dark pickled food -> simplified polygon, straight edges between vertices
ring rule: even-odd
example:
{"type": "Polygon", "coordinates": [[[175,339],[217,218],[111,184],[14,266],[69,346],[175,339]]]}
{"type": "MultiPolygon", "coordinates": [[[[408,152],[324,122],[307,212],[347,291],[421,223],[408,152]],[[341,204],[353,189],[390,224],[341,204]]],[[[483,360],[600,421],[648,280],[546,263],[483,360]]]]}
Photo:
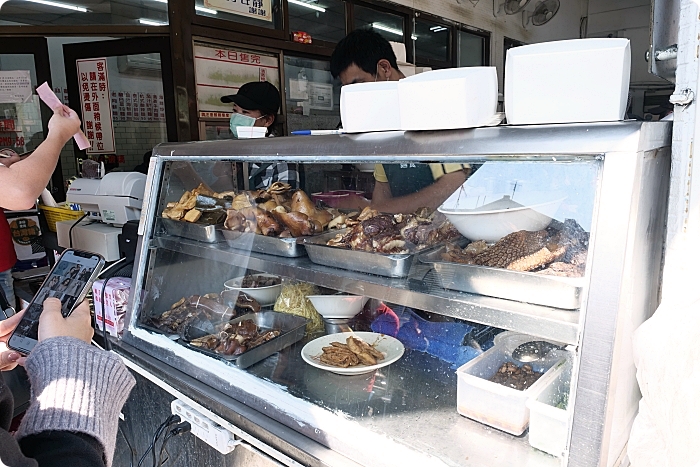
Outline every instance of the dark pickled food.
{"type": "Polygon", "coordinates": [[[534,371],[531,365],[527,364],[520,366],[506,361],[490,379],[490,381],[521,391],[525,390],[532,386],[542,375],[543,373],[534,371]]]}

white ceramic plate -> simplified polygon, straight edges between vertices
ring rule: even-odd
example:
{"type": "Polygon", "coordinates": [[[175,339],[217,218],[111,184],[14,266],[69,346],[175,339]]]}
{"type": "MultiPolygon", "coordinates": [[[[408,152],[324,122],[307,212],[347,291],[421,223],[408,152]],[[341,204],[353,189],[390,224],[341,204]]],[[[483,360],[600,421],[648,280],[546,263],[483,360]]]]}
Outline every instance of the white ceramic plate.
{"type": "Polygon", "coordinates": [[[377,369],[387,366],[401,358],[404,352],[404,347],[402,343],[393,337],[382,334],[370,332],[342,333],[332,334],[320,337],[306,344],[301,352],[302,358],[309,364],[318,368],[342,375],[357,375],[371,372],[377,369]],[[320,357],[323,352],[322,348],[328,346],[333,342],[338,342],[345,343],[349,335],[353,335],[360,338],[385,355],[385,359],[380,361],[374,366],[360,365],[346,368],[331,366],[320,362],[320,357]]]}

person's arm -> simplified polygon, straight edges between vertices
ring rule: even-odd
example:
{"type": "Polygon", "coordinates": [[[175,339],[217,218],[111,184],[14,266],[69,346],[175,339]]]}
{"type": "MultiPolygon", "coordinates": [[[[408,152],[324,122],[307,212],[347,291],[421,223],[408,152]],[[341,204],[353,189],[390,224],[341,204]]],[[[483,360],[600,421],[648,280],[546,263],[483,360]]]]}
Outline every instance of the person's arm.
{"type": "MultiPolygon", "coordinates": [[[[87,302],[83,302],[67,319],[62,316],[60,300],[46,299],[39,323],[39,341],[28,357],[14,360],[25,365],[32,387],[32,401],[21,423],[15,438],[7,437],[6,431],[0,430],[0,456],[16,454],[18,442],[24,457],[15,465],[44,467],[61,466],[111,466],[116,440],[119,413],[135,383],[134,379],[118,357],[89,345],[93,333],[87,302]]],[[[6,334],[0,340],[5,342],[13,328],[11,321],[10,325],[0,326],[6,334]]],[[[10,357],[11,351],[1,352],[0,361],[14,363],[10,357]]]]}
{"type": "MultiPolygon", "coordinates": [[[[47,185],[56,166],[61,151],[66,142],[80,129],[80,120],[75,112],[66,106],[55,111],[48,125],[49,131],[47,138],[36,149],[31,155],[8,166],[4,165],[0,166],[0,207],[12,210],[28,209],[32,207],[41,193],[47,185]]],[[[4,162],[0,158],[0,163],[4,162]]]]}
{"type": "Polygon", "coordinates": [[[425,207],[435,210],[456,190],[466,181],[467,175],[462,171],[456,171],[442,176],[433,184],[415,193],[396,198],[392,197],[389,183],[376,181],[370,207],[380,212],[391,213],[410,213],[414,212],[420,208],[425,207]]]}

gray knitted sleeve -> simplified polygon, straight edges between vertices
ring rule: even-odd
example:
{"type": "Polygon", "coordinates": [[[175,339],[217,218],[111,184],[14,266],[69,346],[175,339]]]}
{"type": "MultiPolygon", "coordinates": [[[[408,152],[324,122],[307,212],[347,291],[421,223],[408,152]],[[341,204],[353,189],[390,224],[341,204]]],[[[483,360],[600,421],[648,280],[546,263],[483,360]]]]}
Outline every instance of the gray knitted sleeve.
{"type": "Polygon", "coordinates": [[[25,366],[31,382],[31,403],[17,433],[17,438],[51,430],[78,432],[94,436],[103,446],[108,467],[111,466],[116,440],[119,413],[135,383],[135,379],[116,355],[95,348],[78,339],[70,337],[56,337],[38,343],[29,355],[25,366]]]}

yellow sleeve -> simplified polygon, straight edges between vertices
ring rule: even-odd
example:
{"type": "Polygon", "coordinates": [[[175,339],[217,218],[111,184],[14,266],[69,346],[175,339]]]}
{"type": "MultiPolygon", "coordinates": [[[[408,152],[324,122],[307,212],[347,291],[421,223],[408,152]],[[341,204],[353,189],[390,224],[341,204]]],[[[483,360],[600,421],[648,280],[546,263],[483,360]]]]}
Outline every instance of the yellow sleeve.
{"type": "Polygon", "coordinates": [[[444,175],[447,174],[471,168],[470,164],[461,164],[453,163],[443,164],[431,163],[430,166],[431,170],[434,180],[437,180],[444,175]]]}
{"type": "Polygon", "coordinates": [[[375,180],[379,182],[381,182],[388,183],[388,179],[382,164],[375,164],[374,175],[375,180]]]}

